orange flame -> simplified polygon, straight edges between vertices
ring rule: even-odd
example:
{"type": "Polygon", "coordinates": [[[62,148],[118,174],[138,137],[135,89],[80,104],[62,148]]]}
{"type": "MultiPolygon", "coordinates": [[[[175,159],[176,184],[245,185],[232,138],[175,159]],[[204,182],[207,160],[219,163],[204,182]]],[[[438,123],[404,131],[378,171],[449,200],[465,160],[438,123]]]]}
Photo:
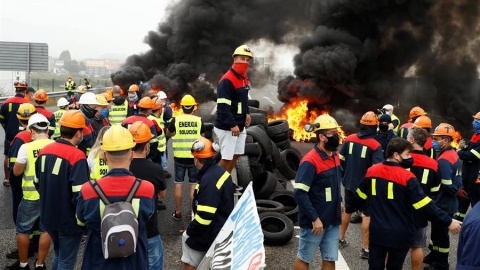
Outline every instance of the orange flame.
{"type": "Polygon", "coordinates": [[[172,113],[174,118],[175,117],[179,115],[183,115],[184,114],[182,109],[181,106],[177,106],[175,103],[171,103],[170,106],[172,109],[172,113]]]}
{"type": "Polygon", "coordinates": [[[462,138],[461,133],[458,131],[456,131],[452,141],[451,146],[457,149],[459,148],[459,142],[462,138]]]}

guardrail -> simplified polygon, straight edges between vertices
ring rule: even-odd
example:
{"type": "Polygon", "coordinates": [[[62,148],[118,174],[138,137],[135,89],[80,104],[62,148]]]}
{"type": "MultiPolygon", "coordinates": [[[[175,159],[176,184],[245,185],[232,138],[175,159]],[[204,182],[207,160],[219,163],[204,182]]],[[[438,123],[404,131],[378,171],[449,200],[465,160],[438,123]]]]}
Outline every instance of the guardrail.
{"type": "MultiPolygon", "coordinates": [[[[68,96],[67,95],[67,91],[58,91],[56,92],[47,92],[49,98],[64,97],[68,96]]],[[[97,93],[108,90],[111,87],[102,87],[98,88],[94,88],[88,89],[89,92],[93,92],[97,93]]],[[[7,99],[11,97],[0,97],[0,103],[2,103],[7,99]]]]}

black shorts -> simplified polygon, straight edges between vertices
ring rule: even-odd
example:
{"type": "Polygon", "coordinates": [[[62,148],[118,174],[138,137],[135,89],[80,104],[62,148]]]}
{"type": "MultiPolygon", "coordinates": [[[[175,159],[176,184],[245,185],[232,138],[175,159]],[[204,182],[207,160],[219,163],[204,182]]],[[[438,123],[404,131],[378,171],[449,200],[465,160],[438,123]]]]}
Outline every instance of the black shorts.
{"type": "Polygon", "coordinates": [[[11,141],[6,138],[5,137],[4,144],[4,156],[7,156],[8,158],[10,146],[11,141]]]}
{"type": "Polygon", "coordinates": [[[345,211],[347,214],[351,214],[358,210],[362,210],[364,209],[360,209],[362,205],[367,207],[366,208],[362,213],[366,216],[370,216],[369,207],[369,203],[368,199],[365,204],[363,201],[362,203],[363,199],[359,198],[356,194],[346,189],[345,190],[345,194],[344,198],[345,204],[345,211]]]}

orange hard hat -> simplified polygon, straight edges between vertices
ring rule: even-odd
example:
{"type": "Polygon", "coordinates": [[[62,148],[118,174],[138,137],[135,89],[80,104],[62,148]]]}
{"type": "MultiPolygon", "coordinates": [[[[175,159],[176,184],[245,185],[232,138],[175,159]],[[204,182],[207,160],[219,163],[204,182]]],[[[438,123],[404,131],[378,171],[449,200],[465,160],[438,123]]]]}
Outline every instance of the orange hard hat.
{"type": "Polygon", "coordinates": [[[418,127],[425,128],[432,128],[432,124],[431,120],[428,116],[422,115],[415,120],[414,125],[418,127]]]}
{"type": "Polygon", "coordinates": [[[139,101],[138,106],[139,107],[145,109],[152,109],[154,105],[152,99],[149,97],[144,97],[139,101]]]}
{"type": "Polygon", "coordinates": [[[132,135],[136,144],[141,143],[147,142],[154,137],[148,125],[141,121],[136,121],[128,129],[132,135]]]}
{"type": "Polygon", "coordinates": [[[109,102],[113,100],[113,98],[111,94],[112,93],[107,92],[104,92],[100,94],[105,97],[107,101],[108,102],[109,102]]]}
{"type": "Polygon", "coordinates": [[[426,113],[421,107],[417,106],[415,107],[413,107],[410,111],[409,115],[410,119],[414,119],[412,118],[420,116],[427,114],[426,113]]]}
{"type": "Polygon", "coordinates": [[[213,157],[215,154],[219,149],[218,145],[213,143],[209,140],[203,137],[199,137],[192,145],[191,150],[192,155],[196,158],[200,158],[203,159],[213,157]]]}
{"type": "Polygon", "coordinates": [[[472,116],[476,119],[480,119],[480,112],[479,112],[475,115],[472,116]]]}
{"type": "Polygon", "coordinates": [[[28,84],[23,81],[17,81],[14,83],[14,87],[17,88],[23,88],[28,89],[28,84]]]}
{"type": "Polygon", "coordinates": [[[39,90],[35,92],[34,96],[34,100],[37,101],[47,101],[48,99],[48,95],[43,89],[39,89],[39,90]]]}
{"type": "Polygon", "coordinates": [[[370,126],[378,125],[379,122],[377,117],[375,113],[372,111],[367,111],[362,117],[360,121],[360,124],[370,126]]]}
{"type": "Polygon", "coordinates": [[[434,133],[433,132],[432,136],[449,136],[452,138],[456,137],[455,136],[455,130],[453,126],[447,123],[440,123],[439,126],[436,127],[434,133]]]}
{"type": "Polygon", "coordinates": [[[152,98],[153,105],[152,110],[155,110],[153,111],[161,109],[162,107],[158,102],[158,100],[159,102],[158,97],[153,97],[155,98],[152,98]]]}
{"type": "Polygon", "coordinates": [[[70,110],[66,111],[58,122],[60,126],[63,126],[76,129],[83,128],[86,126],[85,122],[85,118],[82,113],[78,110],[70,110]]]}
{"type": "Polygon", "coordinates": [[[134,84],[133,84],[129,87],[128,91],[131,92],[135,91],[135,92],[139,91],[139,89],[138,85],[134,84]]]}
{"type": "Polygon", "coordinates": [[[73,78],[69,75],[68,74],[67,79],[71,79],[73,78]]]}

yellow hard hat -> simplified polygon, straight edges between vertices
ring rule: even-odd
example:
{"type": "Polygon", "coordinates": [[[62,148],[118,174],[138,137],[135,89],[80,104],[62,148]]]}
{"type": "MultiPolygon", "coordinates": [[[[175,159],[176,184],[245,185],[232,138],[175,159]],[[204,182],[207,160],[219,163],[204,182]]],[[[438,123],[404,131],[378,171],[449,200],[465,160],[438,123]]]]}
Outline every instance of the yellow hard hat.
{"type": "Polygon", "coordinates": [[[182,99],[180,103],[181,106],[192,106],[197,105],[195,100],[193,96],[186,94],[188,95],[185,95],[182,99]]]}
{"type": "Polygon", "coordinates": [[[96,97],[99,104],[99,105],[103,106],[107,106],[109,103],[107,101],[105,96],[101,94],[97,94],[96,97]]]}
{"type": "Polygon", "coordinates": [[[335,119],[331,116],[327,114],[323,114],[323,115],[318,116],[315,120],[313,124],[307,124],[305,127],[305,131],[314,133],[320,130],[332,129],[340,127],[335,119]]]}
{"type": "Polygon", "coordinates": [[[87,92],[87,87],[83,85],[80,85],[75,91],[79,93],[83,93],[82,94],[87,92]]]}
{"type": "Polygon", "coordinates": [[[236,56],[237,55],[241,55],[248,56],[252,58],[254,58],[253,54],[250,49],[247,45],[242,45],[235,49],[235,50],[232,56],[232,58],[236,56]]]}
{"type": "Polygon", "coordinates": [[[20,105],[17,112],[17,118],[21,120],[29,120],[30,117],[37,112],[35,107],[30,103],[24,103],[20,105]]]}
{"type": "Polygon", "coordinates": [[[119,125],[116,125],[109,128],[105,133],[102,139],[101,149],[105,151],[121,151],[133,148],[136,144],[131,133],[125,128],[119,125]]]}

